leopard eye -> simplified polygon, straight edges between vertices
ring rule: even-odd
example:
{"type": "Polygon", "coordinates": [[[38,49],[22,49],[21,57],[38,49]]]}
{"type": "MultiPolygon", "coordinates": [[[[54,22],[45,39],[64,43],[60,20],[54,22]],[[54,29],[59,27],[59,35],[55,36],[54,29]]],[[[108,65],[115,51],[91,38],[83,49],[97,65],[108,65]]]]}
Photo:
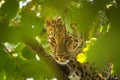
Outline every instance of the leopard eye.
{"type": "Polygon", "coordinates": [[[50,39],[49,37],[49,41],[54,42],[55,42],[55,40],[52,36],[50,39]]]}
{"type": "Polygon", "coordinates": [[[53,31],[50,31],[49,34],[54,34],[53,31]]]}

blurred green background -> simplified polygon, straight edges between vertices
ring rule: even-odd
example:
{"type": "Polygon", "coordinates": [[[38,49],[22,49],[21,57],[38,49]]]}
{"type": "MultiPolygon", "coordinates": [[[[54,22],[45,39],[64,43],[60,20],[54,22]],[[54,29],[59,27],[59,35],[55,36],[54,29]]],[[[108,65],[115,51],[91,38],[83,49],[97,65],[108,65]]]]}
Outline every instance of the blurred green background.
{"type": "MultiPolygon", "coordinates": [[[[109,62],[113,64],[113,69],[114,73],[120,73],[120,50],[119,52],[120,44],[120,35],[119,37],[120,31],[120,1],[118,0],[32,0],[0,0],[0,80],[28,80],[29,78],[33,80],[51,80],[57,77],[59,78],[56,73],[52,67],[50,67],[43,57],[38,55],[29,45],[28,47],[29,40],[31,40],[35,39],[39,42],[38,45],[42,45],[44,50],[48,51],[49,52],[50,51],[49,46],[46,41],[45,20],[47,18],[54,18],[58,16],[61,16],[65,24],[68,31],[70,30],[70,24],[75,24],[78,31],[80,34],[81,32],[85,35],[85,39],[90,43],[86,45],[88,46],[88,50],[85,52],[86,56],[86,61],[90,62],[94,62],[97,67],[101,70],[104,70],[104,68],[107,62],[109,62]]],[[[31,46],[35,47],[34,42],[31,46]]],[[[42,54],[42,50],[40,53],[42,54]]]]}

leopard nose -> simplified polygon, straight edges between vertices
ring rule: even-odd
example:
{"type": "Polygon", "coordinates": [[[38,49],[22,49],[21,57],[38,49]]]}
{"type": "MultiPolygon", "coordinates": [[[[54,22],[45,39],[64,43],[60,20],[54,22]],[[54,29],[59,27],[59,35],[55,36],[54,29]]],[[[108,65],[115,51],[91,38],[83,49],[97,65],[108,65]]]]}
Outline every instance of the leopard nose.
{"type": "Polygon", "coordinates": [[[64,62],[65,60],[64,56],[56,56],[55,59],[61,62],[64,62]]]}

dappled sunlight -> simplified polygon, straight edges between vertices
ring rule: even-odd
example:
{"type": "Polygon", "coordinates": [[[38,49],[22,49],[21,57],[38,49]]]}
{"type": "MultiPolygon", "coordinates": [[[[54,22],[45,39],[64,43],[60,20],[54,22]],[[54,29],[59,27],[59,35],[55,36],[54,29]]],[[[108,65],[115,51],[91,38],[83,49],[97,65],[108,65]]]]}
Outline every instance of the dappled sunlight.
{"type": "Polygon", "coordinates": [[[18,7],[21,8],[27,5],[28,1],[29,2],[33,0],[26,0],[25,2],[21,1],[19,3],[20,6],[18,7]]]}
{"type": "Polygon", "coordinates": [[[2,6],[5,2],[5,0],[1,0],[0,3],[0,9],[2,6]]]}
{"type": "Polygon", "coordinates": [[[32,78],[26,78],[26,80],[35,80],[32,78]]]}

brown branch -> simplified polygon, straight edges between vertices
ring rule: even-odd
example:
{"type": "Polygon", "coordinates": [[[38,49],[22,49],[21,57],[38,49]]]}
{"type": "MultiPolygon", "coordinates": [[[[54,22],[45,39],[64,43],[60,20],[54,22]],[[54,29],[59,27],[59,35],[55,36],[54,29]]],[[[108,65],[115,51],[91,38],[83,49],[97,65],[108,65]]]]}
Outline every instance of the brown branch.
{"type": "Polygon", "coordinates": [[[50,55],[46,52],[42,46],[42,44],[41,46],[39,42],[38,44],[38,41],[34,39],[28,39],[24,41],[24,43],[33,49],[42,60],[45,60],[43,61],[47,63],[47,64],[55,74],[55,77],[59,80],[68,80],[68,77],[64,70],[62,69],[60,65],[58,65],[50,55]]]}

